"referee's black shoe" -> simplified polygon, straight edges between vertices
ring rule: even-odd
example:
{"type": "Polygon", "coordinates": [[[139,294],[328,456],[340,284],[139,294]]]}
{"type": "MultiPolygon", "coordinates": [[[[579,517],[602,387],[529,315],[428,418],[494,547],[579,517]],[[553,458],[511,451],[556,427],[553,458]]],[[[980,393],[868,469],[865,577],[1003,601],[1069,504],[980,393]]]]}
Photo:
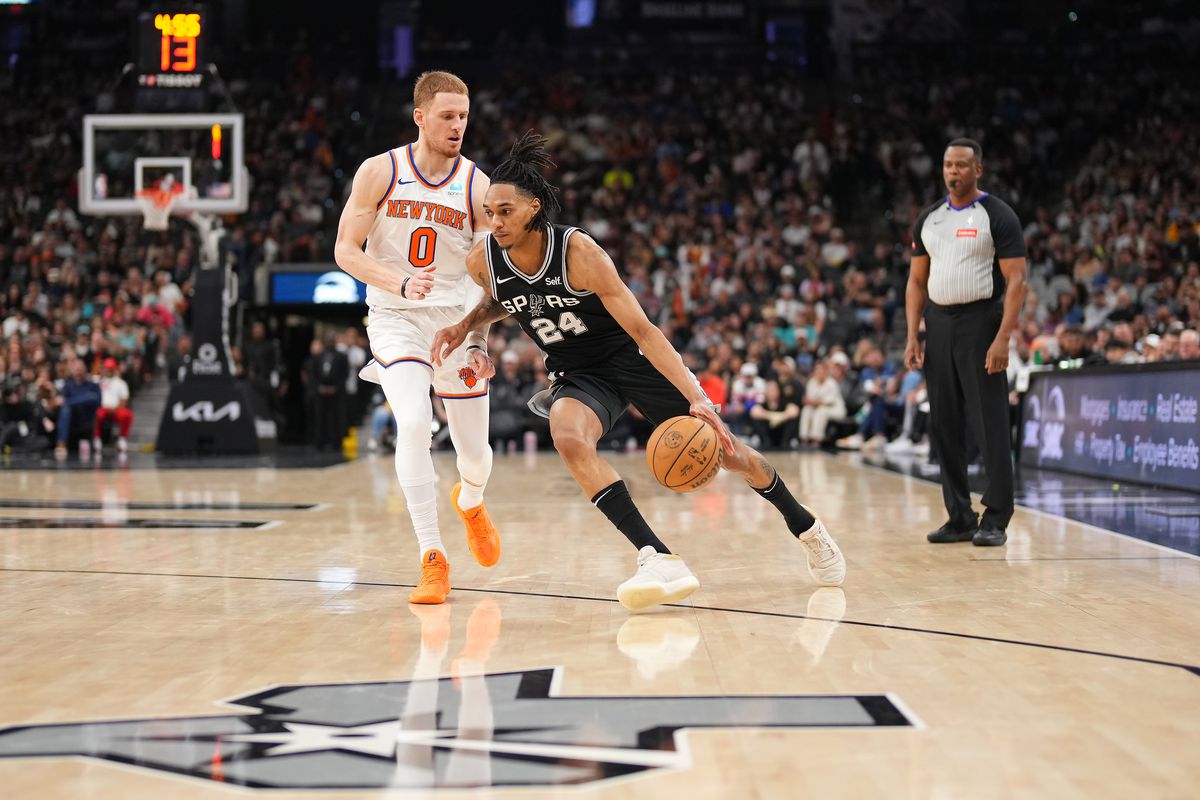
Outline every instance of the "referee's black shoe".
{"type": "Polygon", "coordinates": [[[947,543],[972,541],[977,531],[977,521],[972,520],[966,528],[949,521],[938,529],[927,534],[927,540],[932,543],[947,543]]]}
{"type": "Polygon", "coordinates": [[[971,539],[975,546],[1001,546],[1005,544],[1007,539],[1007,535],[1005,530],[992,527],[983,527],[978,530],[971,539]]]}

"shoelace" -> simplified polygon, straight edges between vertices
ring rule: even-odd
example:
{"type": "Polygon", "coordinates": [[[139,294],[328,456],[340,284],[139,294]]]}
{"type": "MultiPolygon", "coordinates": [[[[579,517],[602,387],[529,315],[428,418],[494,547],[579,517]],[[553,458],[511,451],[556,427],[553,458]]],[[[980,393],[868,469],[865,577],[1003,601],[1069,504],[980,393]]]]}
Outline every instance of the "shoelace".
{"type": "Polygon", "coordinates": [[[490,539],[489,532],[486,526],[482,524],[482,511],[477,511],[473,514],[469,513],[465,516],[469,524],[468,527],[470,535],[474,541],[481,543],[487,543],[490,539]]]}
{"type": "Polygon", "coordinates": [[[643,559],[639,558],[638,565],[640,569],[648,566],[657,561],[661,561],[663,554],[655,553],[643,559]]]}
{"type": "Polygon", "coordinates": [[[422,586],[443,581],[446,579],[446,570],[444,566],[436,565],[423,565],[421,577],[418,586],[422,586]]]}
{"type": "Polygon", "coordinates": [[[807,542],[809,545],[809,549],[818,563],[822,562],[834,556],[834,550],[827,534],[822,529],[807,542]]]}

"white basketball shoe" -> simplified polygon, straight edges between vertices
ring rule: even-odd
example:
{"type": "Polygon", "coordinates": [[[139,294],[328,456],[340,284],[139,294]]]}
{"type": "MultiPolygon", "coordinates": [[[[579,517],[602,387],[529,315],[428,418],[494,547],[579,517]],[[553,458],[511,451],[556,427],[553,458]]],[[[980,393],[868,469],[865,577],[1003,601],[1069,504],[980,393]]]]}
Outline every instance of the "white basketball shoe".
{"type": "Polygon", "coordinates": [[[700,587],[700,583],[678,555],[659,553],[649,544],[638,552],[638,569],[635,575],[621,584],[617,591],[618,600],[627,609],[636,611],[653,605],[674,602],[687,597],[700,587]]]}
{"type": "MultiPolygon", "coordinates": [[[[807,552],[809,570],[814,579],[823,586],[841,586],[844,580],[846,571],[845,560],[838,546],[824,525],[814,514],[815,522],[811,529],[797,537],[807,552]]],[[[811,509],[804,508],[811,514],[811,509]]]]}

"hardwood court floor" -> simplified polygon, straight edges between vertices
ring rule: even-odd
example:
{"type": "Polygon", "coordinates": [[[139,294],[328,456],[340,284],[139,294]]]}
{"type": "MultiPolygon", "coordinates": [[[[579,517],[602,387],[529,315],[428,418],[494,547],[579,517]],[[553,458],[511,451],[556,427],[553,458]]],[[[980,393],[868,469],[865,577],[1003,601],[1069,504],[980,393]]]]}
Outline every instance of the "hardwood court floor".
{"type": "Polygon", "coordinates": [[[849,560],[844,590],[815,588],[801,553],[769,505],[728,475],[692,497],[653,488],[641,455],[613,457],[647,518],[700,576],[703,586],[685,605],[632,616],[613,601],[615,586],[633,570],[633,551],[586,501],[553,455],[498,457],[487,503],[505,538],[502,563],[488,571],[472,563],[447,497],[454,480],[452,456],[439,455],[441,515],[456,587],[447,606],[412,610],[404,600],[416,573],[415,546],[387,456],[320,470],[3,472],[1,499],[11,501],[101,501],[88,508],[3,508],[4,518],[53,519],[58,527],[0,529],[0,786],[6,798],[325,797],[324,789],[256,791],[237,784],[339,788],[338,797],[373,797],[390,785],[402,797],[598,798],[989,797],[1187,797],[1200,783],[1200,560],[1064,519],[1018,510],[1005,549],[926,544],[923,534],[942,521],[937,487],[821,453],[776,458],[789,485],[826,520],[849,560]],[[296,508],[237,508],[249,502],[295,504],[296,508]],[[202,527],[231,519],[254,523],[245,527],[202,527]]]}

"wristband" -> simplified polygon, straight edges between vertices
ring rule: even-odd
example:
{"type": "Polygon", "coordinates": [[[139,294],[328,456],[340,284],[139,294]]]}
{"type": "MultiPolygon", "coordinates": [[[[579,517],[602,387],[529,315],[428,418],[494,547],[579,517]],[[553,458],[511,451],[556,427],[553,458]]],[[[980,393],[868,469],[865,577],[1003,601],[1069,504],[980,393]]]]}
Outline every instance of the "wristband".
{"type": "Polygon", "coordinates": [[[400,290],[400,295],[403,299],[407,299],[405,292],[408,284],[411,279],[411,276],[404,278],[401,285],[400,290]]]}
{"type": "Polygon", "coordinates": [[[466,350],[476,349],[480,350],[486,357],[487,354],[486,350],[480,345],[476,344],[472,344],[467,347],[466,350]]]}

